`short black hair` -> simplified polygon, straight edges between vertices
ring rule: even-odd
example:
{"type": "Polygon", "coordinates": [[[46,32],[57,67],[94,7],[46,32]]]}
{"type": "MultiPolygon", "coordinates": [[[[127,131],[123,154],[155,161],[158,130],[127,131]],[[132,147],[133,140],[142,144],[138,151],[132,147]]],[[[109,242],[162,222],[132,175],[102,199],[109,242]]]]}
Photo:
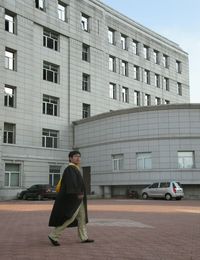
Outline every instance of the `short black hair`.
{"type": "Polygon", "coordinates": [[[81,153],[77,150],[73,151],[70,151],[68,155],[69,158],[73,157],[74,155],[79,154],[81,157],[81,153]]]}

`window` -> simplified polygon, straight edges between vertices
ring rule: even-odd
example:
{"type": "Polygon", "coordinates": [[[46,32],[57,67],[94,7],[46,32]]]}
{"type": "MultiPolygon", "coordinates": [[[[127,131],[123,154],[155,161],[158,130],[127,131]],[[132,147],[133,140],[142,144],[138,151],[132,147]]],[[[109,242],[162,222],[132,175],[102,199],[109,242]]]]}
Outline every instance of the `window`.
{"type": "Polygon", "coordinates": [[[144,81],[146,84],[150,84],[150,71],[148,70],[144,70],[144,81]]]}
{"type": "Polygon", "coordinates": [[[127,76],[128,76],[128,62],[124,61],[122,61],[121,64],[122,71],[122,75],[127,76]]]}
{"type": "Polygon", "coordinates": [[[90,105],[88,104],[83,103],[82,106],[82,116],[83,118],[87,118],[90,117],[90,105]]]}
{"type": "Polygon", "coordinates": [[[87,15],[82,13],[81,18],[81,27],[83,31],[89,32],[89,16],[87,15]]]}
{"type": "Polygon", "coordinates": [[[149,52],[149,47],[145,45],[143,47],[144,58],[148,60],[149,60],[150,57],[149,52]]]}
{"type": "Polygon", "coordinates": [[[4,106],[11,107],[16,107],[16,87],[14,87],[6,85],[4,88],[4,106]]]}
{"type": "Polygon", "coordinates": [[[169,85],[169,78],[164,77],[163,82],[164,88],[167,92],[168,91],[170,90],[169,85]]]}
{"type": "Polygon", "coordinates": [[[164,100],[164,104],[170,104],[170,101],[168,100],[164,100]]]}
{"type": "Polygon", "coordinates": [[[59,38],[58,34],[50,30],[46,29],[44,29],[43,34],[43,46],[54,50],[58,51],[58,44],[59,38]]]}
{"type": "Polygon", "coordinates": [[[145,94],[144,99],[144,105],[146,106],[150,106],[151,104],[151,98],[149,94],[145,94]]]}
{"type": "Polygon", "coordinates": [[[178,82],[177,83],[177,94],[181,96],[182,96],[182,84],[178,82]]]}
{"type": "Polygon", "coordinates": [[[45,9],[45,0],[35,0],[35,6],[36,8],[41,10],[44,11],[45,9]]]}
{"type": "Polygon", "coordinates": [[[159,64],[159,52],[156,50],[153,51],[153,56],[155,64],[159,64]]]}
{"type": "Polygon", "coordinates": [[[182,65],[180,61],[176,60],[176,69],[177,73],[181,73],[182,71],[182,65]]]}
{"type": "Polygon", "coordinates": [[[113,29],[109,28],[108,29],[108,39],[109,43],[114,45],[115,43],[115,31],[113,29]]]}
{"type": "Polygon", "coordinates": [[[8,48],[6,48],[5,51],[5,68],[11,70],[16,70],[16,51],[8,48]]]}
{"type": "Polygon", "coordinates": [[[113,83],[109,83],[109,97],[112,99],[117,99],[116,86],[117,85],[113,83]]]}
{"type": "Polygon", "coordinates": [[[152,156],[151,152],[146,152],[148,153],[136,153],[137,161],[137,169],[141,170],[148,169],[152,169],[152,156]]]}
{"type": "Polygon", "coordinates": [[[49,168],[49,185],[53,187],[56,186],[59,181],[61,177],[60,170],[61,172],[61,166],[54,165],[50,165],[49,168]]]}
{"type": "Polygon", "coordinates": [[[194,151],[178,151],[178,168],[194,168],[194,151]]]}
{"type": "Polygon", "coordinates": [[[58,83],[59,81],[59,66],[54,64],[52,64],[48,62],[44,61],[43,64],[43,80],[46,80],[51,82],[58,83]]]}
{"type": "Polygon", "coordinates": [[[58,98],[46,95],[43,95],[43,114],[49,115],[58,116],[58,112],[59,100],[58,98]]]}
{"type": "Polygon", "coordinates": [[[161,88],[160,87],[160,75],[156,74],[155,75],[155,87],[161,88]]]}
{"type": "Polygon", "coordinates": [[[59,1],[58,2],[58,18],[63,21],[66,21],[66,5],[63,3],[59,1]]]}
{"type": "Polygon", "coordinates": [[[138,91],[134,91],[134,103],[136,106],[140,106],[140,92],[138,91]]]}
{"type": "Polygon", "coordinates": [[[115,72],[116,72],[116,58],[112,56],[109,56],[109,70],[115,72]]]}
{"type": "Polygon", "coordinates": [[[169,68],[169,56],[168,56],[164,54],[163,55],[163,65],[165,68],[169,68]]]}
{"type": "Polygon", "coordinates": [[[115,171],[119,171],[123,169],[124,157],[124,155],[122,154],[114,154],[116,155],[112,155],[112,170],[115,171]]]}
{"type": "Polygon", "coordinates": [[[83,73],[82,76],[82,90],[86,91],[90,91],[90,75],[83,73]]]}
{"type": "Polygon", "coordinates": [[[20,165],[18,164],[12,164],[6,163],[5,166],[5,181],[4,183],[5,187],[19,187],[20,185],[20,165]]]}
{"type": "Polygon", "coordinates": [[[152,189],[151,188],[153,189],[158,188],[159,184],[160,183],[154,183],[148,188],[152,189]]]}
{"type": "Polygon", "coordinates": [[[51,148],[58,148],[58,136],[59,132],[55,130],[45,129],[43,129],[42,132],[42,147],[51,148]]]}
{"type": "Polygon", "coordinates": [[[170,182],[161,182],[160,184],[160,188],[166,188],[170,187],[170,182]]]}
{"type": "Polygon", "coordinates": [[[90,47],[88,45],[84,44],[82,44],[82,60],[89,62],[90,60],[90,47]]]}
{"type": "Polygon", "coordinates": [[[129,102],[129,92],[128,88],[124,87],[122,87],[122,102],[127,103],[129,102]]]}
{"type": "Polygon", "coordinates": [[[15,144],[15,124],[8,123],[4,123],[4,143],[13,144],[15,144]]]}
{"type": "Polygon", "coordinates": [[[139,55],[139,48],[138,47],[139,43],[137,41],[133,40],[132,43],[132,50],[135,55],[139,55]]]}
{"type": "Polygon", "coordinates": [[[5,10],[5,31],[12,33],[12,34],[16,34],[16,15],[13,13],[7,10],[5,10]]]}
{"type": "Polygon", "coordinates": [[[121,46],[123,50],[126,50],[127,48],[127,36],[121,34],[121,46]]]}
{"type": "Polygon", "coordinates": [[[139,72],[140,74],[139,66],[134,65],[134,79],[136,80],[140,80],[140,75],[139,72]]]}
{"type": "Polygon", "coordinates": [[[155,97],[155,105],[161,105],[161,98],[157,97],[155,97]]]}

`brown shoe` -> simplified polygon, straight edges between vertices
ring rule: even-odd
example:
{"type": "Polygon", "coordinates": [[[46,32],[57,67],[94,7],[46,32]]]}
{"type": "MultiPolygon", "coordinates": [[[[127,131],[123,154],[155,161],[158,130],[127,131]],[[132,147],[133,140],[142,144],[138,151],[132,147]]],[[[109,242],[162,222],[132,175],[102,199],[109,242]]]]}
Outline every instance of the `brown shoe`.
{"type": "Polygon", "coordinates": [[[58,241],[54,240],[49,236],[48,237],[49,239],[54,246],[60,246],[60,243],[58,241]]]}
{"type": "Polygon", "coordinates": [[[95,241],[92,239],[86,239],[88,240],[83,240],[82,243],[91,243],[95,241]]]}

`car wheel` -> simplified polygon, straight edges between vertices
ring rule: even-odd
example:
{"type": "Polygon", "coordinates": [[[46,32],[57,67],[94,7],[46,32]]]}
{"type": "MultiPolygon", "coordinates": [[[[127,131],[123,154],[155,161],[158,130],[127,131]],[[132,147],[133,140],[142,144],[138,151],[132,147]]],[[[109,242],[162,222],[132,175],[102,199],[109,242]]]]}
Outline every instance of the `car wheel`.
{"type": "Polygon", "coordinates": [[[168,192],[165,196],[166,201],[167,200],[171,200],[172,198],[172,197],[168,192]]]}
{"type": "Polygon", "coordinates": [[[38,200],[42,200],[43,198],[44,197],[40,194],[38,194],[37,198],[38,200]]]}
{"type": "Polygon", "coordinates": [[[148,200],[148,194],[147,193],[143,193],[142,196],[142,198],[146,200],[147,198],[148,200]]]}
{"type": "Polygon", "coordinates": [[[27,195],[25,193],[22,197],[23,200],[27,200],[27,195]]]}

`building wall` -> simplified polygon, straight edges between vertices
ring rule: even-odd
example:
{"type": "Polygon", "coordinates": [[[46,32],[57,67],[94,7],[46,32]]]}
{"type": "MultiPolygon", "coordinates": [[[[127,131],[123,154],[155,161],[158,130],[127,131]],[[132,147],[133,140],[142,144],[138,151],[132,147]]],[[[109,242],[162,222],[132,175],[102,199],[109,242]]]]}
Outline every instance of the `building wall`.
{"type": "Polygon", "coordinates": [[[49,175],[48,168],[51,163],[58,163],[63,168],[66,162],[66,157],[73,144],[73,137],[72,121],[82,119],[82,109],[83,103],[90,104],[90,116],[113,110],[131,108],[137,105],[134,101],[134,91],[137,90],[140,94],[140,105],[144,105],[144,93],[151,95],[151,104],[155,104],[154,97],[160,97],[162,104],[166,99],[172,103],[189,102],[189,72],[188,55],[175,43],[142,26],[96,0],[61,0],[66,6],[66,22],[58,19],[57,0],[45,0],[44,11],[35,7],[35,1],[9,0],[0,2],[0,91],[1,95],[0,102],[0,128],[2,128],[2,138],[4,133],[4,123],[11,123],[15,125],[15,143],[9,144],[2,142],[1,163],[2,167],[0,179],[1,180],[0,193],[3,192],[3,198],[15,194],[21,189],[37,182],[46,183],[49,175]],[[5,187],[5,163],[20,164],[20,184],[16,187],[5,187]],[[42,129],[50,129],[58,131],[59,144],[57,149],[42,148],[42,129]],[[43,94],[59,98],[59,112],[57,116],[43,114],[43,94]],[[55,83],[43,80],[43,61],[59,65],[59,81],[55,83]],[[43,33],[44,29],[50,30],[58,35],[58,52],[43,46],[43,33]],[[16,87],[16,107],[9,107],[4,105],[4,89],[5,85],[16,87]],[[15,50],[16,70],[5,69],[5,48],[15,50]],[[5,13],[11,13],[15,16],[16,32],[12,33],[5,30],[5,13]],[[82,91],[82,73],[90,75],[90,91],[82,91]],[[82,30],[80,23],[82,12],[89,17],[89,28],[88,32],[82,30]],[[88,62],[82,60],[82,43],[89,45],[90,58],[88,62]],[[108,66],[109,55],[116,57],[116,72],[109,71],[108,66]],[[109,82],[115,83],[117,93],[116,100],[109,97],[109,82]],[[108,43],[108,27],[115,29],[115,45],[108,43]],[[138,55],[132,54],[131,43],[133,38],[138,41],[139,51],[138,55]],[[140,66],[140,80],[134,80],[133,75],[133,65],[140,66]],[[121,60],[128,62],[128,76],[122,76],[121,60]],[[127,36],[127,50],[121,50],[121,32],[127,36]],[[122,86],[128,87],[128,102],[122,102],[122,86]],[[143,54],[143,44],[149,46],[150,60],[144,59],[143,54]],[[151,84],[144,83],[144,69],[150,70],[151,84]],[[169,55],[169,68],[164,68],[162,61],[162,54],[169,55]],[[155,64],[153,60],[153,49],[159,51],[160,64],[155,64]],[[163,77],[169,78],[170,84],[170,90],[166,91],[163,86],[163,77]],[[154,73],[160,74],[160,88],[154,86],[154,73]],[[176,60],[181,61],[181,73],[177,73],[175,69],[176,60]],[[178,96],[176,82],[182,83],[182,94],[178,96]]]}
{"type": "Polygon", "coordinates": [[[116,111],[99,115],[89,119],[74,122],[75,136],[75,141],[74,146],[82,151],[83,159],[83,166],[91,166],[92,190],[101,195],[103,189],[109,189],[110,194],[120,192],[125,194],[125,192],[129,186],[139,187],[147,185],[160,180],[175,180],[181,182],[186,188],[186,196],[197,196],[197,191],[200,198],[200,176],[199,172],[200,168],[200,139],[199,130],[200,106],[193,104],[179,104],[174,105],[167,105],[128,109],[116,111]],[[194,166],[187,168],[180,168],[178,161],[178,152],[187,152],[189,151],[194,153],[194,166]],[[137,166],[137,153],[151,153],[151,167],[148,169],[142,169],[137,166]],[[114,172],[112,165],[113,161],[113,155],[119,155],[123,155],[123,168],[114,172]],[[195,194],[192,189],[193,184],[195,187],[195,194]]]}

